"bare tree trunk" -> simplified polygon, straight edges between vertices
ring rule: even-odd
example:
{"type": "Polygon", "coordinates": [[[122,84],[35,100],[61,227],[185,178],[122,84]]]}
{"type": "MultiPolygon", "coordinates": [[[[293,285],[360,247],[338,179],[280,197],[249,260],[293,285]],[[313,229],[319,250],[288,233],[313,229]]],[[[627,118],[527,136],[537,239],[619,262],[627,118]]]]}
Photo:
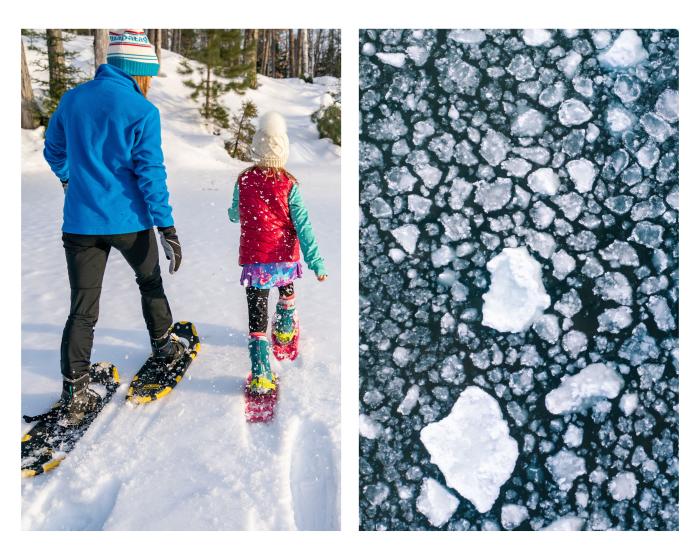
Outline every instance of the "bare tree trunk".
{"type": "Polygon", "coordinates": [[[261,67],[261,71],[260,73],[266,76],[268,75],[269,44],[269,34],[268,30],[262,30],[262,48],[261,67]]]}
{"type": "Polygon", "coordinates": [[[304,78],[307,78],[309,74],[309,54],[308,33],[308,29],[302,29],[301,54],[301,73],[304,78]]]}
{"type": "Polygon", "coordinates": [[[302,30],[298,28],[297,32],[296,43],[295,62],[296,60],[295,67],[295,76],[299,78],[302,65],[301,60],[302,34],[302,30]]]}
{"type": "Polygon", "coordinates": [[[153,43],[155,48],[155,52],[159,63],[159,75],[162,75],[162,55],[161,57],[162,51],[162,41],[163,29],[154,29],[153,32],[154,39],[153,43]]]}
{"type": "Polygon", "coordinates": [[[59,29],[46,29],[48,57],[49,73],[49,96],[57,102],[65,91],[66,87],[65,78],[65,57],[62,36],[62,31],[59,29]]]}
{"type": "Polygon", "coordinates": [[[293,29],[288,29],[288,45],[287,60],[288,68],[287,77],[294,77],[294,34],[293,29]]]}
{"type": "Polygon", "coordinates": [[[270,30],[271,42],[271,77],[276,78],[276,69],[277,47],[277,30],[270,30]]]}
{"type": "Polygon", "coordinates": [[[109,37],[109,33],[107,29],[93,29],[94,43],[95,71],[102,64],[106,64],[106,57],[109,37]]]}
{"type": "Polygon", "coordinates": [[[257,56],[258,34],[258,29],[248,29],[245,34],[246,39],[245,43],[245,47],[247,55],[248,79],[247,79],[249,87],[253,88],[257,88],[257,56]]]}
{"type": "Polygon", "coordinates": [[[22,41],[21,60],[21,129],[33,129],[37,127],[39,123],[38,109],[35,101],[25,53],[24,43],[22,41]]]}
{"type": "Polygon", "coordinates": [[[314,61],[313,74],[316,75],[318,71],[319,64],[321,60],[321,46],[323,38],[323,30],[319,29],[316,33],[314,49],[314,61]]]}

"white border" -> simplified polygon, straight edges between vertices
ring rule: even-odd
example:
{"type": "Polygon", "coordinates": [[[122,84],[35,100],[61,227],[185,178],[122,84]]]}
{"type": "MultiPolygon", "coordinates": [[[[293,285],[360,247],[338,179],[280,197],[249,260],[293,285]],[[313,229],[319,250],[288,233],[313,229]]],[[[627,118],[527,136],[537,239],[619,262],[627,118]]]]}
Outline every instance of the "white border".
{"type": "Polygon", "coordinates": [[[700,310],[694,285],[683,282],[681,318],[681,531],[676,533],[451,533],[357,533],[357,458],[358,339],[357,236],[358,214],[357,131],[357,34],[359,28],[404,27],[481,28],[574,27],[638,28],[661,27],[681,29],[681,177],[682,187],[681,268],[683,280],[698,273],[697,238],[698,186],[694,171],[698,150],[697,76],[698,26],[690,4],[674,0],[636,1],[587,0],[583,2],[506,0],[479,3],[433,0],[325,2],[317,1],[219,2],[139,1],[126,0],[116,4],[95,1],[36,1],[5,5],[2,35],[6,82],[0,91],[5,127],[1,142],[3,159],[2,252],[3,268],[0,281],[4,315],[2,337],[4,350],[0,381],[4,396],[2,411],[2,505],[0,523],[5,554],[9,558],[190,558],[194,555],[247,559],[268,558],[375,558],[451,556],[466,557],[515,555],[519,558],[621,558],[689,557],[700,497],[698,493],[697,407],[691,401],[700,391],[692,357],[698,331],[693,320],[700,310]],[[128,25],[148,27],[290,27],[341,28],[343,32],[342,293],[342,531],[338,533],[218,533],[170,532],[166,534],[118,533],[45,533],[20,531],[20,488],[16,465],[17,429],[20,359],[20,152],[18,128],[19,60],[19,28],[24,27],[99,27],[128,25]]]}

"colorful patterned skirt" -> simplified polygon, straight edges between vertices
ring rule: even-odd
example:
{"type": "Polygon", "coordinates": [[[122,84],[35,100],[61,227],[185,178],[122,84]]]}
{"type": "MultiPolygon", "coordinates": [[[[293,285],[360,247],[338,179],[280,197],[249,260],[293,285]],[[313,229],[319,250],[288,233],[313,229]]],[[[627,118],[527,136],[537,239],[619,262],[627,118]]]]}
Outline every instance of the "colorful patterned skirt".
{"type": "Polygon", "coordinates": [[[263,263],[247,264],[243,265],[240,281],[241,285],[247,287],[253,287],[261,289],[267,289],[284,286],[294,281],[302,276],[302,267],[300,262],[263,263]]]}

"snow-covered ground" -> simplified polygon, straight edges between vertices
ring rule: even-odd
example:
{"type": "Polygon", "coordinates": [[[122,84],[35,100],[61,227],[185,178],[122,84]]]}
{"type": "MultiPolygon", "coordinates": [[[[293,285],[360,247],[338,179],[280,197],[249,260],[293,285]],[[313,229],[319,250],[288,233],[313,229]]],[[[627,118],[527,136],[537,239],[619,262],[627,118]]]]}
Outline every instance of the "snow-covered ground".
{"type": "MultiPolygon", "coordinates": [[[[112,361],[118,366],[124,383],[86,435],[56,471],[22,482],[22,526],[26,529],[339,529],[340,387],[340,151],[327,140],[320,140],[308,116],[317,109],[331,79],[311,86],[295,79],[275,80],[260,76],[260,88],[245,94],[257,104],[259,113],[275,109],[287,118],[291,147],[288,168],[298,179],[331,277],[321,285],[309,270],[296,284],[302,332],[300,357],[294,362],[272,363],[282,378],[277,418],[271,425],[247,425],[244,419],[242,387],[249,366],[247,354],[247,315],[237,258],[239,227],[227,221],[235,176],[248,164],[232,160],[224,150],[222,138],[208,133],[177,69],[180,56],[163,50],[163,77],[155,78],[149,97],[161,111],[163,142],[171,200],[184,255],[181,271],[163,279],[176,320],[191,320],[198,326],[203,350],[178,388],[163,400],[141,407],[127,406],[123,398],[130,378],[149,354],[148,338],[141,314],[138,291],[130,268],[117,253],[112,254],[107,268],[92,359],[112,361]]],[[[51,406],[60,394],[59,343],[68,308],[69,291],[60,234],[63,195],[59,184],[43,160],[41,130],[22,133],[22,412],[35,415],[51,406]]],[[[76,64],[91,74],[91,38],[77,37],[67,47],[78,53],[76,64]]],[[[231,93],[223,100],[234,111],[241,97],[231,93]]],[[[28,50],[30,65],[38,53],[28,50]]]]}

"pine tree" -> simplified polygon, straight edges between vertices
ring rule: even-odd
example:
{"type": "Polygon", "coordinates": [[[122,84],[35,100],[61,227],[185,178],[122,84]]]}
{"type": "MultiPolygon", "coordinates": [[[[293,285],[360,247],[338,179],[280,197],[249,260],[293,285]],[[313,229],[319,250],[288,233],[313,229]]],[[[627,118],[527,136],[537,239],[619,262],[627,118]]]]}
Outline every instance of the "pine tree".
{"type": "MultiPolygon", "coordinates": [[[[197,30],[196,38],[189,50],[188,56],[201,64],[199,81],[188,80],[184,84],[194,89],[192,96],[196,101],[201,99],[202,105],[200,111],[203,117],[223,128],[229,128],[229,115],[227,109],[219,101],[220,96],[230,89],[242,94],[248,85],[252,61],[248,49],[254,48],[253,43],[248,47],[243,47],[243,35],[241,30],[210,29],[212,30],[197,30]]],[[[180,73],[191,73],[191,69],[184,60],[180,73]]]]}
{"type": "Polygon", "coordinates": [[[244,99],[239,111],[233,119],[231,130],[232,138],[225,143],[225,148],[231,157],[243,161],[252,161],[251,147],[254,134],[256,130],[252,121],[258,114],[257,108],[252,101],[244,99]]]}
{"type": "Polygon", "coordinates": [[[50,116],[58,105],[63,94],[83,80],[77,68],[68,62],[75,56],[74,52],[65,50],[63,39],[63,30],[57,29],[46,29],[46,43],[47,65],[37,64],[40,70],[48,70],[49,80],[39,82],[48,89],[47,94],[43,101],[43,109],[46,117],[50,116]]]}

